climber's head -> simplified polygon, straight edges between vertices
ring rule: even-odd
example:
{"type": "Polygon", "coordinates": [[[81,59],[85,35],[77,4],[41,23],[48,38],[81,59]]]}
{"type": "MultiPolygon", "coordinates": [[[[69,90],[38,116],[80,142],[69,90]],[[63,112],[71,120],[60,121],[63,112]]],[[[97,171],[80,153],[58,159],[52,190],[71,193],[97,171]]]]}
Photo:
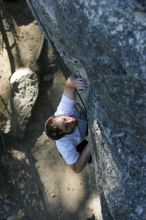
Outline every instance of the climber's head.
{"type": "Polygon", "coordinates": [[[60,116],[52,116],[47,119],[45,123],[45,131],[48,137],[53,138],[51,139],[57,140],[63,137],[67,134],[69,134],[73,133],[78,123],[78,120],[75,118],[70,116],[62,115],[60,116]]]}

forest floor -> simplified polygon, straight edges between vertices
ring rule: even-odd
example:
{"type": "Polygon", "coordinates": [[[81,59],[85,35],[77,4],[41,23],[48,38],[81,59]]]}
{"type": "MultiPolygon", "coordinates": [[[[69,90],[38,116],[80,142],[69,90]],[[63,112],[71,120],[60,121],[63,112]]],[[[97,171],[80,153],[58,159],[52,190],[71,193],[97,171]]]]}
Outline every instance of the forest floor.
{"type": "MultiPolygon", "coordinates": [[[[65,80],[62,72],[58,69],[52,74],[50,83],[42,80],[41,78],[39,96],[33,112],[26,132],[24,138],[20,140],[13,138],[8,140],[3,139],[1,144],[0,167],[1,172],[0,175],[0,208],[0,220],[5,219],[9,216],[16,215],[19,220],[17,213],[19,212],[21,219],[38,220],[102,220],[100,202],[95,182],[94,173],[94,169],[88,166],[80,174],[76,174],[66,165],[56,149],[54,142],[47,138],[44,132],[44,123],[46,118],[54,112],[60,99],[62,93],[65,80]],[[7,154],[5,148],[9,149],[7,154]]],[[[26,17],[14,14],[23,7],[23,14],[28,13],[28,8],[22,6],[16,2],[12,10],[12,12],[17,19],[17,25],[21,23],[19,38],[23,39],[23,44],[27,38],[27,45],[35,44],[31,49],[31,59],[36,59],[36,48],[39,41],[39,37],[35,42],[36,29],[34,33],[31,24],[35,23],[31,16],[26,17]],[[27,35],[30,27],[33,37],[26,38],[26,33],[27,35]],[[25,25],[21,25],[24,18],[29,21],[25,21],[25,25]]],[[[1,65],[0,69],[1,81],[1,92],[6,93],[10,89],[4,90],[8,86],[3,84],[8,81],[10,76],[10,64],[6,51],[2,55],[4,65],[1,65]]],[[[30,46],[25,46],[23,49],[23,56],[28,58],[28,54],[30,54],[30,46]]],[[[5,2],[10,11],[12,2],[5,2]]]]}

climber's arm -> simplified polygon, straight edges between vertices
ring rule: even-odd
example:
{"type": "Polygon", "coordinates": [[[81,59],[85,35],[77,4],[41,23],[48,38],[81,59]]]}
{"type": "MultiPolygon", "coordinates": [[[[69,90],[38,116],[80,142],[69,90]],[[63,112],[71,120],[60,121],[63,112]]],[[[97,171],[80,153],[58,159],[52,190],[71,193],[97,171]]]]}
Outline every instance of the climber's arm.
{"type": "Polygon", "coordinates": [[[84,149],[81,153],[79,158],[75,164],[71,165],[70,166],[73,171],[77,173],[81,172],[86,165],[89,159],[91,152],[91,145],[88,143],[85,147],[84,149]]]}

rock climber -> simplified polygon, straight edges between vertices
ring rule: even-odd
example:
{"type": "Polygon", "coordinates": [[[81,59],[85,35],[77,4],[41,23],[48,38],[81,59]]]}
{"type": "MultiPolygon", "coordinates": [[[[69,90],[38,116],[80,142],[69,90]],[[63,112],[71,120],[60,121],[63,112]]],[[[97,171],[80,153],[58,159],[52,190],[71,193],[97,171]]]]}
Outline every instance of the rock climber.
{"type": "Polygon", "coordinates": [[[88,162],[90,163],[92,159],[91,156],[91,146],[85,138],[87,135],[87,119],[85,113],[79,109],[76,105],[76,89],[79,91],[85,91],[88,87],[87,81],[82,78],[72,79],[74,78],[70,77],[66,80],[63,94],[60,102],[54,115],[48,118],[45,123],[45,131],[48,137],[49,137],[55,141],[58,150],[61,155],[73,171],[77,173],[81,172],[88,162]]]}

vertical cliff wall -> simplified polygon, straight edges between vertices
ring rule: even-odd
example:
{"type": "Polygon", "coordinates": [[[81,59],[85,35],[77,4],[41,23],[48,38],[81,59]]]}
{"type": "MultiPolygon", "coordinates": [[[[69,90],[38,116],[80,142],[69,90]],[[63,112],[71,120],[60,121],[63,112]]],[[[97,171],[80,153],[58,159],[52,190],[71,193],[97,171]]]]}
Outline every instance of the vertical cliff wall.
{"type": "Polygon", "coordinates": [[[27,0],[28,4],[46,37],[54,46],[63,60],[70,70],[73,75],[81,75],[89,80],[90,86],[90,94],[87,101],[88,105],[87,110],[92,138],[94,144],[96,177],[98,187],[104,202],[103,203],[104,219],[129,220],[146,220],[146,121],[146,5],[145,1],[127,0],[122,1],[106,0],[90,0],[85,1],[81,0],[75,0],[71,1],[67,0],[27,0]],[[109,209],[109,213],[106,212],[105,206],[109,209]]]}

